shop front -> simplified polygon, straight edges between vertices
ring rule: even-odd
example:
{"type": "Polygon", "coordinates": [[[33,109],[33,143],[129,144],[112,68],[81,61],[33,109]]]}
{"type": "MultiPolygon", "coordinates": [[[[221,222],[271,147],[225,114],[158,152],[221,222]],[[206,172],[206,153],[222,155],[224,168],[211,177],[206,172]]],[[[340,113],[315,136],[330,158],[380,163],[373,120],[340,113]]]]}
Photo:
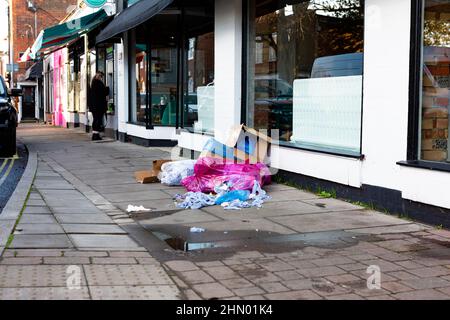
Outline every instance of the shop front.
{"type": "MultiPolygon", "coordinates": [[[[132,28],[122,27],[119,31],[123,34],[125,63],[122,62],[128,90],[118,89],[118,95],[127,96],[128,108],[122,111],[119,117],[120,137],[122,141],[133,141],[140,144],[170,146],[177,144],[177,129],[189,132],[213,132],[215,63],[214,62],[214,1],[176,1],[158,9],[152,6],[154,1],[143,1],[129,6],[124,12],[128,14],[133,10],[148,13],[147,17],[142,17],[142,23],[132,28]]],[[[105,30],[106,35],[109,29],[114,29],[114,20],[105,30]]],[[[100,34],[100,38],[108,36],[100,34]]]]}
{"type": "Polygon", "coordinates": [[[450,222],[450,190],[448,145],[449,113],[448,64],[450,2],[446,1],[423,0],[419,1],[341,0],[326,1],[284,0],[235,0],[191,1],[150,0],[133,2],[105,28],[97,40],[101,42],[111,38],[123,44],[117,51],[118,83],[117,88],[119,138],[123,141],[129,141],[148,146],[177,145],[192,155],[201,150],[210,136],[224,142],[231,127],[241,124],[266,132],[277,138],[271,149],[272,167],[278,169],[278,178],[312,190],[328,190],[340,197],[364,202],[379,208],[432,222],[441,221],[450,222]]]}

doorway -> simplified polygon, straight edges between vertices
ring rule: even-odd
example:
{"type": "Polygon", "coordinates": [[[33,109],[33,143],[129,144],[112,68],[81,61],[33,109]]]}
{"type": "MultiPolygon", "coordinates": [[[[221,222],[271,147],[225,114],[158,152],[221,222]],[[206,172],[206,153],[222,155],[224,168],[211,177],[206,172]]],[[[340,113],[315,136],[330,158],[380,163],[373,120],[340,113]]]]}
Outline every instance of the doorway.
{"type": "Polygon", "coordinates": [[[23,86],[22,89],[23,89],[22,106],[22,120],[35,120],[36,118],[35,113],[36,115],[36,104],[35,87],[33,86],[23,86]]]}

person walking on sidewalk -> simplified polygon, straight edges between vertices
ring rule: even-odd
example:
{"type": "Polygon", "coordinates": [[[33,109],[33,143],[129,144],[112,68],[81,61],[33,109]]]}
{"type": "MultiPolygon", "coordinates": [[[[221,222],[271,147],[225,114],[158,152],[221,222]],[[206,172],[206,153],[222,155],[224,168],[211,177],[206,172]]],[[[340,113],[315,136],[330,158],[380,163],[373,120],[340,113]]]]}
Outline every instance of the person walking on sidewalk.
{"type": "Polygon", "coordinates": [[[89,109],[92,113],[93,117],[93,123],[92,127],[93,131],[92,141],[102,140],[100,134],[104,129],[103,124],[103,120],[106,114],[107,110],[107,102],[106,98],[109,94],[109,88],[105,86],[104,81],[104,76],[103,72],[97,72],[92,81],[91,84],[89,96],[89,109]]]}

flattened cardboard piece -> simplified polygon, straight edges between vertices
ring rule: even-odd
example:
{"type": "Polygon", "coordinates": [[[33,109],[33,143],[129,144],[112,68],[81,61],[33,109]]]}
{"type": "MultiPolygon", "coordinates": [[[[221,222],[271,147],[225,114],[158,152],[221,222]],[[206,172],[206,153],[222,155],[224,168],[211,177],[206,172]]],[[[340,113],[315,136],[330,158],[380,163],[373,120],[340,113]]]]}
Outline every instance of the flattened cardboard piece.
{"type": "Polygon", "coordinates": [[[141,171],[135,172],[135,175],[137,182],[144,184],[154,183],[158,183],[159,181],[158,176],[159,172],[156,172],[152,170],[150,171],[141,171]]]}
{"type": "Polygon", "coordinates": [[[143,184],[156,183],[160,182],[158,176],[161,171],[163,163],[172,162],[172,160],[154,160],[153,163],[153,168],[152,170],[148,170],[135,172],[135,177],[137,181],[138,182],[143,184]]]}

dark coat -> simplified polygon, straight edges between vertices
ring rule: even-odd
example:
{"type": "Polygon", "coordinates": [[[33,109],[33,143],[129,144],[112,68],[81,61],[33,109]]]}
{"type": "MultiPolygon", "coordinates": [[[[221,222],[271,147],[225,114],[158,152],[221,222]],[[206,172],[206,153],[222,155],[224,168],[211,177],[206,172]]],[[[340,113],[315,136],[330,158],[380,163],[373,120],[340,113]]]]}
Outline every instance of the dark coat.
{"type": "Polygon", "coordinates": [[[106,98],[109,93],[109,89],[104,84],[101,80],[94,79],[91,84],[88,97],[88,105],[91,112],[99,114],[105,114],[107,110],[107,102],[106,98]]]}

